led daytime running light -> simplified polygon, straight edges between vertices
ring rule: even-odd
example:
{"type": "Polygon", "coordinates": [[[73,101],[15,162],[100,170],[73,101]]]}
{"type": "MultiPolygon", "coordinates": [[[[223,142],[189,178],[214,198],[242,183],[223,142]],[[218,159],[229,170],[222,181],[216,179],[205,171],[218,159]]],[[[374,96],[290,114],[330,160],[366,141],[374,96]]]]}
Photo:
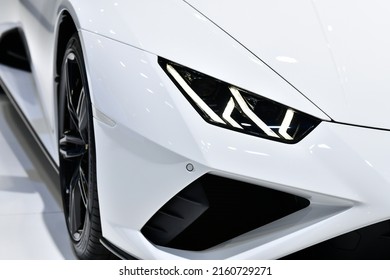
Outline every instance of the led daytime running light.
{"type": "Polygon", "coordinates": [[[319,119],[293,109],[286,106],[263,97],[246,91],[185,67],[172,63],[160,58],[159,62],[163,68],[194,107],[207,122],[221,127],[260,137],[287,143],[295,143],[299,141],[320,123],[319,119]]]}

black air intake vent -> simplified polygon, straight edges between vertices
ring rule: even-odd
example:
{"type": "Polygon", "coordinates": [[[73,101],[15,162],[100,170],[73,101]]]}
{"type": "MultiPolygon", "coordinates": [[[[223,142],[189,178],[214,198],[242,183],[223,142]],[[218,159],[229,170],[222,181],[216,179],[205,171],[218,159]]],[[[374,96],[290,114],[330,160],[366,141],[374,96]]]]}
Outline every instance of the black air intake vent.
{"type": "Polygon", "coordinates": [[[197,180],[180,192],[163,206],[147,223],[142,229],[142,233],[153,243],[157,245],[180,249],[197,251],[206,249],[238,236],[295,212],[308,206],[310,201],[301,197],[263,187],[208,174],[197,180]]]}
{"type": "Polygon", "coordinates": [[[166,245],[182,232],[208,209],[209,205],[206,195],[202,187],[199,182],[195,182],[175,196],[158,211],[147,223],[142,230],[142,233],[156,244],[162,245],[166,245]]]}
{"type": "Polygon", "coordinates": [[[26,49],[26,43],[24,37],[18,28],[15,28],[8,31],[1,35],[0,40],[0,63],[11,67],[30,72],[31,71],[29,59],[26,49]]]}

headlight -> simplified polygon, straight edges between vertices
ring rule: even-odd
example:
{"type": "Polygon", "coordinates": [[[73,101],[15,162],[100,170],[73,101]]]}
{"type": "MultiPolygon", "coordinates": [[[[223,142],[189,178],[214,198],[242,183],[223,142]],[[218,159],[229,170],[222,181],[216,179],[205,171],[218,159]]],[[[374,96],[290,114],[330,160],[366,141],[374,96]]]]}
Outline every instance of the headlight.
{"type": "Polygon", "coordinates": [[[299,141],[304,137],[320,123],[319,119],[253,93],[244,90],[211,77],[193,70],[163,59],[159,57],[159,63],[164,70],[193,106],[206,121],[214,125],[244,133],[287,143],[295,143],[299,141]]]}

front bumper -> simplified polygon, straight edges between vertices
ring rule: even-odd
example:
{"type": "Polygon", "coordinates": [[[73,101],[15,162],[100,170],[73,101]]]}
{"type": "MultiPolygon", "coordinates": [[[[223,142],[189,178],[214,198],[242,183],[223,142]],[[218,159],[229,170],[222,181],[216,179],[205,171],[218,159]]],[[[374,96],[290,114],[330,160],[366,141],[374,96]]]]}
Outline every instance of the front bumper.
{"type": "Polygon", "coordinates": [[[312,245],[347,232],[390,218],[390,169],[389,165],[390,149],[386,147],[390,140],[390,132],[386,131],[345,125],[324,121],[299,143],[291,145],[250,136],[210,125],[203,120],[159,67],[156,56],[109,40],[96,40],[91,36],[84,34],[91,95],[94,107],[98,186],[103,236],[117,247],[135,257],[145,259],[179,258],[202,259],[268,259],[279,258],[312,245]],[[150,218],[168,201],[187,186],[205,174],[211,174],[295,195],[310,200],[309,206],[294,213],[208,249],[200,251],[181,250],[153,245],[140,231],[150,218]],[[105,48],[120,54],[114,60],[100,55],[105,48]],[[190,172],[187,167],[188,163],[195,167],[190,172]]]}

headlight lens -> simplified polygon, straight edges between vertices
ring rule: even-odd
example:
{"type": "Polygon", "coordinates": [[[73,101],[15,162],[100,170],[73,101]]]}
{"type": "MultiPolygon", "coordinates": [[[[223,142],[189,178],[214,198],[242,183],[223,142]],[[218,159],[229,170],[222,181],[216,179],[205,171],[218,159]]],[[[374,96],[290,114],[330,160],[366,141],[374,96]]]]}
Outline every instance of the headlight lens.
{"type": "Polygon", "coordinates": [[[288,143],[296,143],[302,139],[321,122],[319,119],[268,99],[226,83],[178,64],[159,58],[159,63],[164,70],[193,106],[206,121],[212,124],[240,132],[260,137],[288,143]]]}

